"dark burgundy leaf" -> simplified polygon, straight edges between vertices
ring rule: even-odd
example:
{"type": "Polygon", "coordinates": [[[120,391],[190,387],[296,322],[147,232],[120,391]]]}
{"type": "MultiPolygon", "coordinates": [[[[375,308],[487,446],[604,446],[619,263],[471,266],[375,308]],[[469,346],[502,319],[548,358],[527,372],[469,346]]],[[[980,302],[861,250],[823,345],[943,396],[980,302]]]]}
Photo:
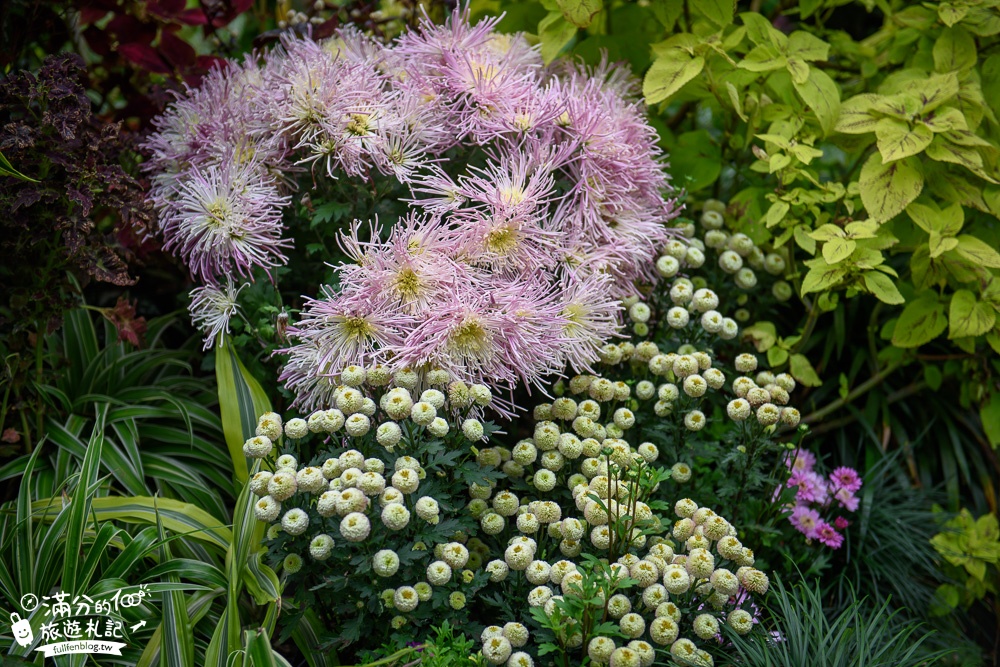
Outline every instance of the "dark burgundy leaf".
{"type": "Polygon", "coordinates": [[[181,39],[166,31],[162,31],[160,39],[160,45],[159,50],[161,55],[176,68],[181,69],[189,66],[195,63],[196,59],[196,53],[193,47],[181,39]]]}
{"type": "Polygon", "coordinates": [[[103,57],[107,57],[111,52],[111,47],[109,38],[107,32],[92,25],[86,28],[82,34],[88,45],[94,52],[103,57]]]}
{"type": "Polygon", "coordinates": [[[168,73],[172,70],[166,63],[156,50],[147,44],[133,43],[119,45],[118,50],[119,54],[140,68],[155,73],[168,73]]]}
{"type": "Polygon", "coordinates": [[[79,20],[82,25],[90,25],[97,22],[105,17],[108,13],[108,9],[99,7],[86,6],[80,9],[79,20]]]}
{"type": "Polygon", "coordinates": [[[207,23],[208,19],[203,10],[199,8],[185,10],[175,18],[179,21],[187,25],[203,25],[207,23]]]}
{"type": "Polygon", "coordinates": [[[176,16],[184,10],[186,4],[185,0],[156,0],[147,3],[147,7],[152,14],[167,18],[172,18],[176,16]]]}
{"type": "Polygon", "coordinates": [[[149,44],[156,38],[156,25],[144,23],[131,16],[125,15],[118,15],[107,25],[107,31],[116,36],[120,43],[134,43],[149,44]]]}

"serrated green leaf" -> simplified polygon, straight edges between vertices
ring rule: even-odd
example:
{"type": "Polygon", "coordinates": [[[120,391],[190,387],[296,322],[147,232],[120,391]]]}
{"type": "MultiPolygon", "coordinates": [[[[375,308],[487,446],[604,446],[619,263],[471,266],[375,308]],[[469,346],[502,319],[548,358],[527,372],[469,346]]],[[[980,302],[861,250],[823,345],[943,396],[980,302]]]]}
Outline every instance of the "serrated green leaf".
{"type": "Polygon", "coordinates": [[[948,2],[943,2],[938,5],[938,15],[940,19],[946,26],[950,27],[961,21],[965,18],[969,11],[968,7],[963,4],[958,5],[948,2]]]}
{"type": "Polygon", "coordinates": [[[919,82],[919,89],[915,93],[921,105],[921,113],[926,113],[935,109],[958,95],[960,88],[958,77],[954,71],[930,76],[927,80],[919,82]]]}
{"type": "Polygon", "coordinates": [[[873,111],[876,102],[880,99],[878,95],[868,94],[862,94],[850,98],[842,103],[839,116],[835,127],[836,131],[847,134],[861,134],[875,131],[880,119],[873,111]]]}
{"type": "Polygon", "coordinates": [[[538,33],[541,54],[546,64],[552,62],[577,34],[577,27],[568,21],[563,15],[561,11],[551,11],[546,17],[539,22],[538,33]]]}
{"type": "Polygon", "coordinates": [[[816,115],[824,134],[829,134],[833,129],[839,114],[840,104],[840,94],[836,83],[824,71],[814,68],[810,68],[808,80],[803,83],[792,81],[796,91],[806,104],[816,115]]]}
{"type": "Polygon", "coordinates": [[[920,195],[924,184],[923,176],[912,158],[885,164],[877,153],[870,156],[862,168],[859,181],[861,199],[870,216],[878,222],[886,222],[901,212],[920,195]]]}
{"type": "Polygon", "coordinates": [[[824,224],[814,231],[808,232],[808,236],[818,241],[824,242],[836,239],[842,239],[846,238],[846,234],[844,230],[837,226],[832,224],[824,224]]]}
{"type": "Polygon", "coordinates": [[[877,139],[877,147],[883,158],[883,163],[887,163],[914,155],[919,154],[930,144],[934,137],[933,132],[924,124],[911,124],[892,118],[883,118],[876,123],[875,131],[877,139]]]}
{"type": "Polygon", "coordinates": [[[867,271],[862,274],[865,285],[869,292],[881,301],[888,304],[896,305],[904,303],[905,300],[890,277],[879,271],[867,271]]]}
{"type": "Polygon", "coordinates": [[[824,61],[828,59],[830,45],[809,32],[799,30],[791,33],[788,39],[787,51],[790,57],[795,56],[806,61],[824,61]]]}
{"type": "Polygon", "coordinates": [[[705,64],[705,60],[702,56],[693,57],[689,54],[678,49],[671,49],[656,59],[644,77],[643,86],[643,94],[648,104],[656,104],[669,98],[690,81],[700,74],[705,64]]]}
{"type": "Polygon", "coordinates": [[[768,228],[775,226],[782,221],[788,212],[790,207],[789,203],[781,200],[777,200],[769,208],[765,216],[765,223],[768,228]]]}
{"type": "Polygon", "coordinates": [[[942,136],[936,136],[934,140],[926,149],[926,155],[932,159],[938,161],[961,165],[981,178],[993,183],[999,182],[983,170],[983,158],[976,147],[959,145],[947,140],[942,136]]]}
{"type": "Polygon", "coordinates": [[[826,291],[839,285],[847,273],[846,269],[840,266],[831,266],[822,258],[805,261],[806,265],[811,267],[804,278],[801,287],[801,293],[805,295],[813,292],[826,291]]]}
{"type": "Polygon", "coordinates": [[[954,251],[965,259],[979,266],[989,268],[1000,268],[1000,254],[996,249],[974,236],[964,234],[957,237],[959,242],[954,251]]]}
{"type": "Polygon", "coordinates": [[[932,53],[936,72],[940,73],[963,70],[975,66],[977,59],[977,54],[975,41],[971,34],[962,27],[946,27],[941,33],[934,45],[932,53]]]}
{"type": "Polygon", "coordinates": [[[717,26],[723,28],[731,24],[733,20],[735,5],[735,0],[698,0],[698,2],[692,4],[692,9],[700,13],[717,26]]]}
{"type": "Polygon", "coordinates": [[[753,72],[768,72],[784,68],[787,63],[787,58],[774,47],[768,44],[763,44],[753,48],[745,57],[738,62],[737,67],[743,69],[753,72]]]}
{"type": "Polygon", "coordinates": [[[971,290],[957,290],[952,297],[949,314],[949,339],[978,336],[986,333],[992,329],[996,320],[996,312],[990,304],[979,301],[971,290]]]}
{"type": "Polygon", "coordinates": [[[834,237],[823,244],[822,251],[823,257],[829,265],[833,265],[842,261],[848,257],[853,253],[857,246],[856,242],[852,239],[838,237],[834,237]]]}
{"type": "MultiPolygon", "coordinates": [[[[949,133],[953,132],[966,133],[957,136],[965,137],[968,136],[968,123],[963,113],[959,110],[950,106],[940,107],[929,115],[920,119],[921,123],[934,133],[949,133]]],[[[980,140],[983,144],[990,145],[984,140],[980,140]]]]}
{"type": "Polygon", "coordinates": [[[603,0],[555,0],[565,19],[578,28],[586,28],[591,24],[594,18],[603,9],[603,0]]]}
{"type": "Polygon", "coordinates": [[[817,387],[822,385],[822,382],[809,360],[803,354],[792,354],[789,360],[789,372],[796,381],[803,385],[811,387],[817,387]]]}
{"type": "Polygon", "coordinates": [[[948,325],[948,319],[945,312],[945,304],[941,303],[933,293],[924,293],[921,297],[907,304],[900,315],[893,332],[892,343],[896,347],[909,348],[917,347],[932,340],[944,332],[948,325]]]}

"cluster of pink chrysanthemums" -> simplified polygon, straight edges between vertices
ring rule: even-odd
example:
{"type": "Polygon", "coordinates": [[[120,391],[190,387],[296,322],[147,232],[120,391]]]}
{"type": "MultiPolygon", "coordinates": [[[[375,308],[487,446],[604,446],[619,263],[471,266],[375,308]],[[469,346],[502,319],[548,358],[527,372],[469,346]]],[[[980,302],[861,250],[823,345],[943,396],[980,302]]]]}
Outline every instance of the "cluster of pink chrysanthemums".
{"type": "Polygon", "coordinates": [[[816,460],[815,455],[808,451],[799,449],[789,463],[791,474],[787,482],[789,488],[797,487],[795,507],[789,513],[789,520],[794,527],[809,539],[816,540],[833,549],[840,548],[844,539],[842,531],[850,525],[845,517],[838,515],[830,521],[830,517],[843,511],[853,512],[857,510],[860,502],[856,494],[862,486],[862,481],[857,471],[848,467],[837,467],[827,478],[814,471],[816,460]]]}
{"type": "Polygon", "coordinates": [[[470,26],[467,15],[457,11],[444,27],[428,23],[387,47],[349,29],[324,42],[290,38],[274,51],[215,72],[157,120],[157,131],[148,141],[154,198],[166,247],[181,256],[204,286],[195,295],[195,317],[212,341],[234,311],[235,284],[285,263],[289,245],[282,216],[293,191],[323,177],[365,179],[373,170],[407,184],[413,195],[408,216],[381,229],[376,222],[372,242],[359,241],[359,222],[344,234],[343,247],[357,263],[341,267],[341,289],[320,288],[290,331],[293,343],[282,378],[304,409],[328,404],[340,369],[350,364],[447,369],[457,378],[500,386],[532,381],[569,363],[581,370],[597,358],[597,348],[618,330],[620,298],[633,294],[635,281],[653,281],[655,259],[668,237],[666,223],[677,214],[652,127],[645,120],[628,75],[618,68],[547,67],[522,37],[496,33],[496,19],[470,26]],[[459,167],[445,152],[474,148],[486,158],[476,167],[459,167]]]}

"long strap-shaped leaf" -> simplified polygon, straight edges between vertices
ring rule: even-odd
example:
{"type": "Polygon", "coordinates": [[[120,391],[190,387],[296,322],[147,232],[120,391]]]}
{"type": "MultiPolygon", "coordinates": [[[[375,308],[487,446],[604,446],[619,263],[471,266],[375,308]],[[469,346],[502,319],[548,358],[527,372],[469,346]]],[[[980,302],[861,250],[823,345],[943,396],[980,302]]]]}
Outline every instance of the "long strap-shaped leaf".
{"type": "Polygon", "coordinates": [[[95,422],[82,464],[76,489],[71,506],[69,524],[67,528],[63,573],[61,585],[63,591],[78,591],[80,569],[84,556],[82,549],[85,529],[93,498],[93,491],[98,479],[104,439],[105,420],[108,409],[107,404],[97,405],[95,422]]]}
{"type": "Polygon", "coordinates": [[[269,401],[259,382],[249,373],[239,358],[234,346],[228,336],[220,335],[216,348],[216,372],[220,403],[220,410],[226,442],[233,462],[235,478],[239,486],[248,479],[248,462],[242,450],[244,442],[254,434],[258,417],[271,409],[269,401]]]}

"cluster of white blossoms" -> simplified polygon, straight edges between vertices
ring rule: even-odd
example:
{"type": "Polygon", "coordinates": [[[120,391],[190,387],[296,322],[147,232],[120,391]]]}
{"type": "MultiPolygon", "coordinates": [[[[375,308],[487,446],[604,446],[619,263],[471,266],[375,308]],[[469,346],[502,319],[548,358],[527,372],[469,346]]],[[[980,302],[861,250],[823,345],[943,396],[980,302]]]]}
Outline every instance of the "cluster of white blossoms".
{"type": "MultiPolygon", "coordinates": [[[[697,269],[706,264],[706,252],[713,251],[714,261],[723,274],[730,276],[736,287],[746,292],[757,286],[759,271],[778,278],[785,273],[787,265],[785,258],[779,251],[766,252],[744,233],[731,233],[726,230],[726,204],[717,200],[709,199],[703,203],[698,228],[693,224],[682,226],[681,231],[686,238],[668,243],[664,255],[658,260],[657,269],[661,276],[671,278],[686,269],[697,269]]],[[[784,280],[776,280],[770,291],[776,300],[786,302],[793,294],[793,287],[784,280]]],[[[741,307],[733,315],[738,322],[748,322],[751,313],[741,307]]],[[[745,293],[739,298],[738,305],[743,306],[747,300],[745,293]]]]}
{"type": "MultiPolygon", "coordinates": [[[[787,406],[790,392],[794,390],[796,385],[794,378],[786,373],[774,374],[769,371],[760,371],[753,379],[748,375],[742,375],[733,381],[733,392],[738,396],[727,404],[727,415],[735,421],[744,421],[752,417],[762,426],[772,426],[779,423],[793,427],[798,425],[801,417],[797,409],[787,406]]],[[[757,367],[757,358],[749,354],[740,354],[735,361],[736,370],[742,373],[753,373],[757,367]]]]}
{"type": "MultiPolygon", "coordinates": [[[[594,664],[616,667],[650,667],[657,647],[668,649],[683,664],[714,664],[704,647],[715,641],[724,622],[740,633],[750,632],[754,618],[741,607],[749,605],[750,593],[762,594],[768,589],[768,576],[753,567],[754,553],[741,544],[733,527],[722,517],[686,498],[674,506],[679,519],[670,530],[670,520],[657,514],[646,501],[656,489],[653,474],[660,451],[649,441],[634,447],[624,438],[636,418],[629,409],[615,406],[630,399],[628,384],[615,398],[616,383],[600,377],[578,376],[569,381],[570,389],[580,400],[564,396],[534,408],[537,422],[533,437],[520,441],[513,449],[492,448],[486,453],[513,478],[524,478],[530,490],[473,485],[468,507],[486,535],[496,539],[504,553],[485,564],[492,582],[504,586],[523,578],[528,590],[524,602],[552,616],[560,599],[581,594],[584,555],[612,561],[611,577],[635,579],[639,585],[615,593],[607,602],[608,613],[628,639],[596,635],[583,647],[583,634],[569,631],[559,639],[565,650],[585,652],[594,664]],[[565,492],[556,486],[570,489],[576,507],[551,500],[565,492]]],[[[529,657],[512,652],[519,647],[497,626],[483,635],[483,654],[491,664],[531,665],[529,657]]],[[[631,353],[636,354],[650,344],[641,343],[631,353]]],[[[690,476],[689,466],[677,473],[690,476]]]]}
{"type": "MultiPolygon", "coordinates": [[[[403,453],[417,444],[452,434],[452,443],[477,443],[484,438],[484,426],[472,413],[490,404],[492,395],[486,386],[452,382],[444,370],[423,373],[428,389],[418,390],[416,373],[400,371],[390,375],[380,367],[365,369],[351,366],[344,369],[332,398],[336,407],[285,421],[275,412],[260,416],[255,435],[244,443],[244,454],[262,460],[274,469],[257,472],[250,480],[250,490],[258,497],[253,506],[257,519],[272,524],[267,534],[270,540],[282,534],[295,538],[282,543],[284,574],[294,576],[302,567],[306,550],[313,561],[342,560],[373,551],[372,544],[386,545],[371,556],[371,570],[376,578],[390,580],[400,571],[400,556],[391,546],[412,548],[412,534],[427,526],[439,525],[442,509],[438,499],[422,491],[428,474],[418,459],[403,453]],[[296,451],[320,451],[308,464],[292,454],[282,454],[271,462],[270,458],[281,438],[296,451]],[[317,446],[309,449],[306,439],[312,437],[317,446]]],[[[430,548],[418,542],[418,550],[426,551],[426,580],[408,582],[382,592],[383,607],[403,614],[414,611],[420,603],[430,600],[435,587],[449,586],[448,605],[455,610],[465,606],[465,595],[456,589],[470,580],[483,561],[479,551],[471,553],[461,542],[439,543],[430,548]]],[[[406,623],[407,618],[399,614],[391,621],[396,628],[406,623]]]]}

